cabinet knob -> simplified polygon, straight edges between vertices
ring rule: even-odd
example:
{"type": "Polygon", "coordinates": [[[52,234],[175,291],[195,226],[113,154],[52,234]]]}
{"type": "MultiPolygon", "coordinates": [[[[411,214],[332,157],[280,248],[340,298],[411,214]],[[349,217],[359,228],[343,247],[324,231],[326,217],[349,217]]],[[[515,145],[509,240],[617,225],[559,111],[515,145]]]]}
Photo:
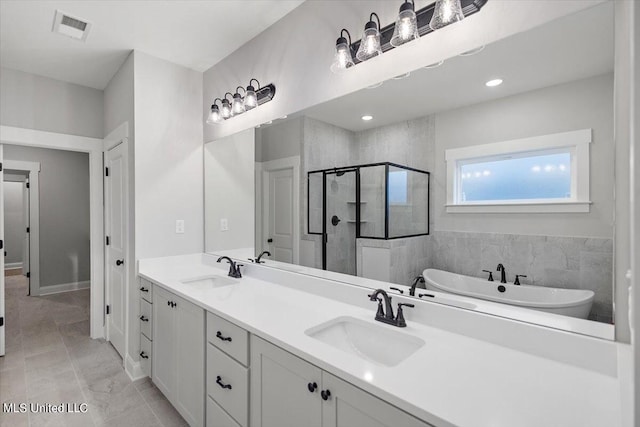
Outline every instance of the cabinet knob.
{"type": "Polygon", "coordinates": [[[330,390],[326,389],[328,390],[323,390],[321,391],[321,395],[322,399],[326,401],[330,398],[331,394],[330,390]]]}
{"type": "Polygon", "coordinates": [[[222,378],[219,376],[217,376],[216,382],[220,387],[224,389],[228,389],[231,390],[232,388],[233,387],[229,384],[225,384],[222,382],[222,378]]]}
{"type": "Polygon", "coordinates": [[[317,388],[317,384],[316,382],[310,383],[312,382],[308,383],[308,388],[309,392],[315,392],[317,388]]]}
{"type": "Polygon", "coordinates": [[[150,356],[148,356],[143,352],[145,351],[141,351],[139,354],[141,358],[146,359],[150,358],[148,357],[150,356]]]}
{"type": "Polygon", "coordinates": [[[223,341],[226,341],[231,342],[232,340],[232,338],[230,337],[224,337],[221,332],[222,331],[217,331],[216,336],[219,339],[223,341]]]}

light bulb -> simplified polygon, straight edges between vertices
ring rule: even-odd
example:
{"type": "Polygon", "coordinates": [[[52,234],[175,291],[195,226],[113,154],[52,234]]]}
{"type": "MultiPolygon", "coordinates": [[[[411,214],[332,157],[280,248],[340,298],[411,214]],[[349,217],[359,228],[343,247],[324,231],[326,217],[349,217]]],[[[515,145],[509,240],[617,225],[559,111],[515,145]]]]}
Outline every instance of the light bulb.
{"type": "Polygon", "coordinates": [[[412,2],[405,1],[401,6],[395,26],[393,35],[390,41],[390,44],[395,47],[401,46],[403,44],[418,38],[419,34],[417,26],[417,18],[414,10],[414,6],[412,2]]]}
{"type": "Polygon", "coordinates": [[[378,29],[378,25],[373,21],[370,20],[365,26],[360,46],[356,54],[356,58],[361,61],[365,61],[375,56],[382,54],[382,51],[380,41],[380,33],[378,29]]]}
{"type": "Polygon", "coordinates": [[[233,95],[232,110],[232,115],[238,115],[244,113],[245,111],[244,103],[241,95],[237,92],[233,95]]]}
{"type": "Polygon", "coordinates": [[[429,26],[434,30],[441,28],[450,24],[464,19],[464,15],[461,8],[460,0],[437,0],[435,6],[433,14],[429,26]]]}
{"type": "Polygon", "coordinates": [[[223,99],[222,102],[221,114],[224,120],[229,119],[232,115],[230,102],[227,99],[223,99]]]}
{"type": "Polygon", "coordinates": [[[258,105],[257,101],[257,97],[254,86],[249,85],[246,90],[244,101],[244,107],[247,111],[254,108],[258,105]]]}
{"type": "Polygon", "coordinates": [[[211,109],[206,122],[209,124],[216,124],[221,122],[222,118],[218,106],[214,104],[214,105],[211,106],[211,109]]]}
{"type": "Polygon", "coordinates": [[[332,72],[337,73],[341,72],[354,65],[354,62],[351,54],[351,50],[349,45],[344,37],[340,37],[336,43],[336,48],[333,62],[330,68],[332,72]]]}

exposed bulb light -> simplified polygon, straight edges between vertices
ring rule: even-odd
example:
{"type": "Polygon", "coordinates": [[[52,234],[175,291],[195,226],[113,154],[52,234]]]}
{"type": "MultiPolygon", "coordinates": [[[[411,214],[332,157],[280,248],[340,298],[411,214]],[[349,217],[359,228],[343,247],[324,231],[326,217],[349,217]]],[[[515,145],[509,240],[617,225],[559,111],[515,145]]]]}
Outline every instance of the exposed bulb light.
{"type": "Polygon", "coordinates": [[[258,89],[260,86],[259,82],[255,79],[251,79],[251,80],[245,91],[244,106],[246,111],[250,110],[258,106],[256,91],[255,88],[251,83],[255,80],[258,84],[258,89]]]}
{"type": "Polygon", "coordinates": [[[351,51],[351,39],[350,34],[347,29],[342,29],[340,36],[336,41],[336,45],[335,49],[334,60],[330,67],[331,71],[335,73],[339,73],[344,71],[354,65],[354,63],[351,51]],[[346,33],[348,39],[342,35],[343,33],[346,33]]]}
{"type": "Polygon", "coordinates": [[[364,121],[371,121],[373,118],[373,116],[371,115],[364,115],[360,118],[364,121]]]}
{"type": "Polygon", "coordinates": [[[211,106],[210,112],[206,121],[207,124],[216,124],[221,123],[223,119],[219,108],[217,104],[216,103],[219,99],[218,97],[211,106]]]}
{"type": "Polygon", "coordinates": [[[233,94],[232,109],[232,113],[234,116],[237,115],[244,113],[246,110],[244,106],[244,101],[242,97],[239,92],[239,88],[243,91],[246,91],[245,90],[242,86],[238,86],[234,95],[233,94]]]}
{"type": "Polygon", "coordinates": [[[433,31],[464,19],[464,15],[462,11],[460,0],[437,0],[435,6],[433,14],[429,25],[433,31]]]}
{"type": "Polygon", "coordinates": [[[380,40],[380,31],[379,33],[380,21],[378,16],[375,12],[370,14],[370,19],[365,26],[360,46],[356,54],[356,58],[361,61],[365,61],[371,58],[382,54],[382,50],[380,40]],[[377,23],[372,20],[375,15],[377,23]]]}
{"type": "Polygon", "coordinates": [[[232,112],[231,105],[228,99],[226,99],[226,95],[232,95],[229,93],[227,93],[222,101],[221,114],[223,119],[228,119],[232,116],[232,112]]]}
{"type": "Polygon", "coordinates": [[[503,80],[498,78],[499,79],[493,79],[486,82],[485,85],[488,87],[495,87],[501,85],[503,82],[503,80]]]}
{"type": "Polygon", "coordinates": [[[404,0],[406,1],[401,5],[394,29],[394,33],[390,41],[391,46],[397,47],[416,39],[419,38],[419,34],[417,24],[417,18],[413,1],[404,0]]]}

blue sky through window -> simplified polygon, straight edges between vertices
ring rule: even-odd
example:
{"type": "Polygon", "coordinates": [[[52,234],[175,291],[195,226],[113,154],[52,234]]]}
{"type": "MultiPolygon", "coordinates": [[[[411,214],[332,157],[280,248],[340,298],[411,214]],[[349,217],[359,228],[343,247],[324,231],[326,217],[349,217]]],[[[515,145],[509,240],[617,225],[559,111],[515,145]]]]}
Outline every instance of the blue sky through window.
{"type": "Polygon", "coordinates": [[[395,171],[389,171],[388,178],[389,183],[388,187],[389,195],[389,204],[407,204],[407,170],[397,170],[395,171]]]}
{"type": "Polygon", "coordinates": [[[547,154],[463,164],[459,169],[460,189],[460,202],[500,200],[531,199],[562,199],[571,197],[571,161],[570,152],[547,154]]]}

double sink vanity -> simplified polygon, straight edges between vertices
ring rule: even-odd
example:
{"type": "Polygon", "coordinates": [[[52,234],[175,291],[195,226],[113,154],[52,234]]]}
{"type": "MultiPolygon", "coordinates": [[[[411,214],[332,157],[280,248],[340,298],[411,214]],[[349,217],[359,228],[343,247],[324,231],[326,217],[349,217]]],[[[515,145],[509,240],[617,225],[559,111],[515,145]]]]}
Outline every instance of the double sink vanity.
{"type": "Polygon", "coordinates": [[[228,277],[228,264],[216,262],[218,257],[207,253],[143,260],[138,265],[141,312],[140,356],[145,371],[190,425],[261,427],[308,426],[598,426],[619,424],[621,387],[617,367],[625,356],[623,347],[613,342],[493,316],[431,301],[421,301],[394,294],[390,302],[397,320],[397,303],[414,305],[404,310],[405,327],[376,321],[377,295],[374,289],[254,264],[243,265],[240,278],[228,277]]]}

